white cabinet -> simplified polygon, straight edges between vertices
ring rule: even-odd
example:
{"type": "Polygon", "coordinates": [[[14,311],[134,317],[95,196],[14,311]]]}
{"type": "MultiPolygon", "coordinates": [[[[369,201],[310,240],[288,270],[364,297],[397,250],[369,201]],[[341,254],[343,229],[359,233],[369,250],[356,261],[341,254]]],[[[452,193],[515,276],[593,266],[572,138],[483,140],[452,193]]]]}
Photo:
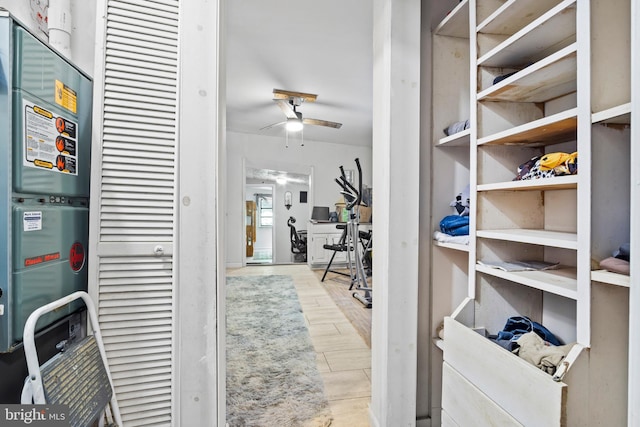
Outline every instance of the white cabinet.
{"type": "MultiPolygon", "coordinates": [[[[337,226],[344,227],[346,223],[319,223],[309,222],[307,228],[307,262],[309,267],[314,268],[325,267],[330,261],[334,251],[324,248],[324,245],[338,245],[342,237],[343,230],[337,228],[337,226]]],[[[346,252],[337,252],[331,266],[346,266],[347,259],[346,252]]],[[[360,231],[367,231],[371,230],[371,223],[361,224],[358,227],[360,231]]],[[[358,249],[361,250],[361,244],[358,249]]]]}
{"type": "MultiPolygon", "coordinates": [[[[315,268],[326,266],[330,261],[333,251],[325,249],[324,245],[338,244],[342,235],[342,230],[336,228],[337,223],[317,223],[309,222],[307,229],[307,262],[310,267],[315,268]]],[[[332,265],[342,264],[346,263],[346,252],[337,252],[332,265]]]]}
{"type": "Polygon", "coordinates": [[[434,243],[431,266],[432,332],[445,317],[444,353],[432,346],[433,360],[442,363],[433,376],[442,379],[442,420],[453,425],[497,425],[557,426],[626,425],[629,322],[629,284],[634,278],[600,270],[596,264],[630,239],[631,102],[630,89],[630,0],[468,0],[463,0],[433,31],[431,167],[435,178],[431,199],[433,226],[448,212],[448,202],[467,182],[471,186],[470,243],[466,248],[434,243]],[[543,324],[564,342],[574,344],[555,379],[475,332],[478,328],[494,335],[503,328],[508,317],[523,315],[543,324]],[[532,158],[558,152],[578,154],[579,173],[528,180],[514,180],[519,166],[532,158]],[[546,271],[507,272],[487,267],[486,263],[525,260],[557,262],[561,267],[546,271]],[[469,118],[469,130],[446,138],[441,131],[450,123],[469,118]]]}

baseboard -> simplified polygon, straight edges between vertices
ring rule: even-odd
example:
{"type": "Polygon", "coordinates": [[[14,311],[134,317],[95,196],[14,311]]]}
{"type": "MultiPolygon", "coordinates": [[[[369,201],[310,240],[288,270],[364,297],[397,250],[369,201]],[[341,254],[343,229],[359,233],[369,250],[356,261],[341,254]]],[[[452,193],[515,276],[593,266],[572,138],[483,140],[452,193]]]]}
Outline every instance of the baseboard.
{"type": "MultiPolygon", "coordinates": [[[[417,419],[416,422],[415,426],[418,427],[431,427],[432,425],[432,418],[428,417],[424,417],[426,418],[417,419]]],[[[379,427],[381,426],[378,420],[375,415],[372,411],[370,407],[368,408],[370,425],[372,427],[379,427]]]]}
{"type": "Polygon", "coordinates": [[[226,266],[226,268],[241,268],[243,266],[242,263],[227,263],[226,266]]]}

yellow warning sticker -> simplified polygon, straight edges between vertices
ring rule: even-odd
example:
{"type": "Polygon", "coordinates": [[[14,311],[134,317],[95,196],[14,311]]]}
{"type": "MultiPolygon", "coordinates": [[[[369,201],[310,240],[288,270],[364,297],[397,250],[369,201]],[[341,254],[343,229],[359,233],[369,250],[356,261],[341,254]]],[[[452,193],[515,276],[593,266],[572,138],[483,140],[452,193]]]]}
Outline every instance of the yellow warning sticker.
{"type": "Polygon", "coordinates": [[[51,169],[53,168],[53,164],[50,162],[38,159],[37,158],[34,162],[35,165],[41,167],[49,169],[51,169]]]}
{"type": "Polygon", "coordinates": [[[77,95],[75,91],[68,87],[62,82],[56,79],[55,84],[55,102],[59,105],[74,113],[78,112],[77,111],[77,95]]]}

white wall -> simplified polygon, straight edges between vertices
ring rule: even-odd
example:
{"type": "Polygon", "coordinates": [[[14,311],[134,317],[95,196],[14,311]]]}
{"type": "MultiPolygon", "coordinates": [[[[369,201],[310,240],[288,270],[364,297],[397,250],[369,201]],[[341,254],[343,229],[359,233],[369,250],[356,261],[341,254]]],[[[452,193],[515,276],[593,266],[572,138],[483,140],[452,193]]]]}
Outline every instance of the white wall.
{"type": "MultiPolygon", "coordinates": [[[[296,173],[308,173],[313,167],[313,172],[307,207],[309,211],[313,205],[329,206],[333,210],[340,195],[338,185],[333,180],[339,176],[339,166],[343,165],[347,169],[356,169],[354,159],[359,157],[363,170],[363,184],[372,187],[371,147],[349,146],[313,141],[305,141],[305,146],[291,145],[286,149],[284,138],[231,132],[227,132],[227,178],[226,245],[227,266],[242,266],[244,247],[243,212],[244,166],[285,171],[296,173]]],[[[277,185],[274,197],[276,208],[281,207],[286,212],[283,206],[283,190],[277,185]]],[[[276,253],[281,254],[281,243],[276,243],[276,253]]],[[[296,215],[298,228],[304,229],[300,219],[296,215]]],[[[292,190],[294,194],[294,207],[299,196],[292,190]]],[[[287,248],[285,252],[289,251],[288,234],[286,234],[287,248]]]]}
{"type": "MultiPolygon", "coordinates": [[[[72,22],[71,45],[71,55],[70,60],[87,74],[93,77],[95,31],[96,25],[96,0],[71,0],[71,18],[72,22]]],[[[7,9],[16,19],[26,26],[43,41],[48,42],[47,34],[40,30],[38,23],[32,16],[32,12],[31,3],[35,3],[35,0],[0,0],[0,7],[7,9]]],[[[40,4],[45,4],[49,1],[41,0],[40,4]]]]}

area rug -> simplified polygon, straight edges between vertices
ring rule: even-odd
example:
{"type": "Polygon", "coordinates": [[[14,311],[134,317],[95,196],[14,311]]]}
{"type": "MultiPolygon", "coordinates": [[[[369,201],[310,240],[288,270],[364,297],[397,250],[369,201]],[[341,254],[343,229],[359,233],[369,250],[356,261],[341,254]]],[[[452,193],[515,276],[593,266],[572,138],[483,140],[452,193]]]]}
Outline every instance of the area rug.
{"type": "Polygon", "coordinates": [[[282,275],[227,277],[227,344],[227,422],[230,427],[293,427],[306,426],[311,427],[330,426],[331,414],[321,378],[316,365],[316,354],[313,348],[291,277],[282,275]]]}

